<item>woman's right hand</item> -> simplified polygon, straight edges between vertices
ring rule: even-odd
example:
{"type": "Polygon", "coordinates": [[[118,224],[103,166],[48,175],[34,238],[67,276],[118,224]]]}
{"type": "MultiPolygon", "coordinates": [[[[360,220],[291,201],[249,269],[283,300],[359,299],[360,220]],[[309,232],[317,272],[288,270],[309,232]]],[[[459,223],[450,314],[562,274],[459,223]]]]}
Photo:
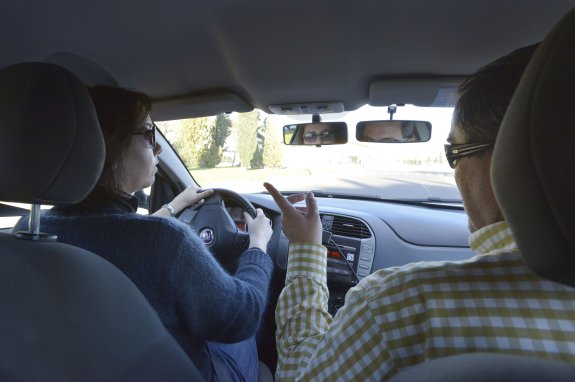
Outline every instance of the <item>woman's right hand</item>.
{"type": "MultiPolygon", "coordinates": [[[[209,197],[213,194],[213,190],[210,189],[206,190],[202,190],[191,186],[186,188],[169,203],[174,210],[174,214],[178,214],[184,209],[192,205],[197,204],[203,203],[205,198],[209,197]]],[[[159,216],[171,216],[171,212],[164,208],[161,208],[152,215],[159,216]]]]}
{"type": "Polygon", "coordinates": [[[271,238],[273,232],[272,228],[270,224],[270,220],[265,216],[262,210],[258,208],[256,211],[256,217],[252,218],[250,214],[244,211],[244,217],[247,225],[247,229],[250,237],[250,243],[249,248],[261,248],[264,252],[267,251],[267,245],[271,238]]]}
{"type": "Polygon", "coordinates": [[[206,190],[202,190],[191,186],[182,191],[179,195],[177,195],[171,203],[172,207],[178,212],[188,207],[198,203],[203,203],[204,199],[212,195],[214,191],[210,189],[206,190]]]}

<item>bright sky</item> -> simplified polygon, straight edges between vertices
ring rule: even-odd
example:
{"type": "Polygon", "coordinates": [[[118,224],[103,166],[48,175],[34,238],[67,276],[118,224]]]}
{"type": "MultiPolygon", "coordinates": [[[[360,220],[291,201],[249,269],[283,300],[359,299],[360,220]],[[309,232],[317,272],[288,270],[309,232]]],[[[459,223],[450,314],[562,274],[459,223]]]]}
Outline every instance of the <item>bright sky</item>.
{"type": "MultiPolygon", "coordinates": [[[[345,121],[348,126],[348,144],[343,145],[323,146],[319,148],[307,146],[292,146],[284,148],[284,165],[288,167],[303,168],[312,166],[337,168],[337,158],[348,157],[357,157],[366,167],[377,168],[382,164],[400,160],[421,160],[426,161],[430,158],[443,157],[443,146],[449,133],[453,108],[446,108],[416,107],[410,105],[399,107],[393,117],[394,120],[416,120],[432,122],[432,134],[429,142],[413,144],[389,144],[356,142],[355,137],[355,127],[358,122],[369,120],[389,120],[389,115],[386,107],[374,107],[367,105],[355,111],[343,113],[322,115],[322,122],[337,121],[345,121]]],[[[282,125],[311,122],[312,115],[289,116],[275,115],[267,115],[275,126],[278,135],[277,139],[281,141],[282,125]]],[[[435,171],[452,171],[447,164],[429,164],[435,171]]],[[[389,169],[402,170],[401,165],[385,166],[389,169]]]]}
{"type": "MultiPolygon", "coordinates": [[[[445,143],[449,133],[453,108],[417,107],[410,105],[398,107],[395,114],[392,119],[401,120],[418,120],[431,122],[432,126],[431,142],[445,143]]],[[[389,119],[389,115],[387,111],[387,107],[375,107],[366,105],[356,110],[351,112],[322,115],[322,122],[335,121],[343,121],[347,123],[351,136],[355,126],[359,121],[372,120],[385,120],[389,119]]],[[[281,126],[289,124],[311,122],[312,115],[298,116],[288,116],[270,115],[276,125],[281,126]]],[[[350,141],[354,138],[350,136],[350,141]]]]}

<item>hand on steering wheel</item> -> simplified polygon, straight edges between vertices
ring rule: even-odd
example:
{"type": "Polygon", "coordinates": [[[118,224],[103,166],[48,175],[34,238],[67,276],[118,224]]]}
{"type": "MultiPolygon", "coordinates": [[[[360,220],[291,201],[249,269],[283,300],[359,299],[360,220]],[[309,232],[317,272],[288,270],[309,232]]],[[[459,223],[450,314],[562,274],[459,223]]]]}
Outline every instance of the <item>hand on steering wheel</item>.
{"type": "Polygon", "coordinates": [[[272,233],[273,233],[270,220],[266,217],[261,209],[257,209],[256,212],[257,214],[255,219],[251,217],[250,213],[243,212],[247,227],[248,233],[250,237],[250,241],[249,248],[261,248],[264,252],[267,251],[267,245],[270,240],[272,233]]]}
{"type": "Polygon", "coordinates": [[[263,229],[263,225],[269,226],[269,221],[263,214],[259,216],[252,204],[243,196],[230,190],[214,188],[212,194],[205,199],[203,203],[190,206],[183,211],[179,219],[190,226],[220,262],[231,264],[249,245],[265,249],[271,235],[271,228],[263,229]],[[248,230],[254,238],[250,240],[250,234],[239,229],[226,210],[224,200],[231,200],[246,212],[252,220],[246,219],[248,230]]]}
{"type": "Polygon", "coordinates": [[[206,198],[213,194],[213,190],[210,189],[206,190],[202,190],[193,186],[191,186],[185,189],[172,200],[168,205],[169,206],[168,210],[161,208],[152,215],[163,216],[174,216],[178,214],[183,210],[188,207],[203,203],[205,198],[206,198]]]}

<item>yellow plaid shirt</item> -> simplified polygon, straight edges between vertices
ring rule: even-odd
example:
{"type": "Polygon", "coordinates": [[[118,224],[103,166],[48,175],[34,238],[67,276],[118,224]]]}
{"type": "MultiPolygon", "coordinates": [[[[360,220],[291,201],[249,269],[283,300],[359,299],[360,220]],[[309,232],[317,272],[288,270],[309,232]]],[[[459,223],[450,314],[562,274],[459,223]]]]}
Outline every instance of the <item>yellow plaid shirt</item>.
{"type": "Polygon", "coordinates": [[[326,282],[326,248],[315,244],[293,243],[290,247],[286,284],[276,308],[278,360],[277,381],[381,381],[390,377],[401,369],[434,358],[470,352],[498,352],[533,356],[575,362],[575,289],[542,279],[526,268],[519,255],[507,223],[499,222],[477,231],[470,236],[469,243],[477,255],[468,260],[456,262],[424,262],[378,271],[363,280],[346,294],[346,302],[333,319],[327,311],[328,293],[326,282]]]}

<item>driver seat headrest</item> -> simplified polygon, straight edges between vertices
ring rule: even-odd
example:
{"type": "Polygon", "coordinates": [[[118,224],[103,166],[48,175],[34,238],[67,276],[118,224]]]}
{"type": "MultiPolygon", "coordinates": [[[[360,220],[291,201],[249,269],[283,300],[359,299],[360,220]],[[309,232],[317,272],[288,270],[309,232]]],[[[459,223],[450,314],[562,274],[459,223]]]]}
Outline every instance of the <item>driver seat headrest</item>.
{"type": "Polygon", "coordinates": [[[572,155],[575,145],[575,123],[573,119],[575,104],[575,8],[562,19],[537,49],[520,82],[508,109],[497,138],[492,163],[492,182],[497,199],[504,215],[508,221],[522,256],[529,267],[542,277],[575,287],[575,182],[573,178],[575,171],[575,161],[572,155]]]}
{"type": "Polygon", "coordinates": [[[105,155],[104,142],[94,107],[85,86],[69,71],[53,64],[39,62],[16,64],[0,70],[0,135],[2,139],[3,147],[0,151],[0,173],[2,177],[0,184],[0,200],[25,203],[62,205],[80,202],[94,187],[102,171],[105,155]]]}

